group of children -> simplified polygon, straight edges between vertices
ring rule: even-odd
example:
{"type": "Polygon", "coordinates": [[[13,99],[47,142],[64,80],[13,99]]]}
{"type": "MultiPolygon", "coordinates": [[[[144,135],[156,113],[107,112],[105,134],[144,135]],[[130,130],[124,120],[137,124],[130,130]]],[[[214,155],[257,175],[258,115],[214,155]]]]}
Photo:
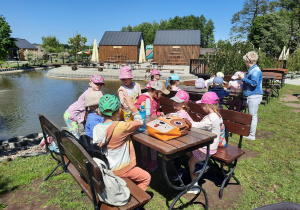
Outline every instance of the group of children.
{"type": "MultiPolygon", "coordinates": [[[[174,74],[169,77],[167,88],[160,80],[160,75],[159,71],[154,69],[151,73],[151,80],[145,87],[148,91],[142,94],[140,85],[132,80],[134,77],[130,67],[126,66],[120,69],[120,74],[119,79],[123,82],[118,91],[118,97],[109,94],[103,95],[101,89],[105,85],[103,77],[98,75],[92,75],[89,82],[89,88],[80,96],[78,100],[67,109],[64,115],[65,121],[70,131],[79,139],[79,133],[78,124],[84,122],[86,113],[88,113],[85,125],[85,134],[89,136],[93,139],[93,143],[101,147],[105,143],[109,142],[106,147],[106,154],[109,164],[110,169],[117,175],[121,177],[127,177],[135,182],[141,189],[146,190],[152,178],[148,172],[154,171],[158,167],[157,160],[157,151],[150,149],[151,156],[149,160],[147,153],[147,147],[142,145],[141,149],[142,155],[142,163],[146,171],[136,166],[136,157],[132,141],[130,135],[139,129],[143,122],[141,115],[138,110],[144,105],[150,100],[151,108],[151,115],[158,116],[164,116],[164,113],[160,112],[160,99],[163,94],[167,94],[171,91],[177,91],[176,95],[172,97],[175,113],[170,113],[191,121],[193,127],[207,130],[218,135],[211,146],[210,155],[216,153],[218,145],[220,132],[220,127],[222,123],[222,119],[218,111],[220,99],[215,92],[208,92],[204,94],[201,100],[196,102],[201,104],[207,115],[199,122],[193,121],[189,114],[189,109],[188,105],[189,99],[189,94],[185,91],[178,88],[180,80],[178,75],[174,74]]],[[[199,169],[196,168],[197,163],[204,160],[206,155],[206,148],[200,148],[187,154],[190,158],[188,162],[191,179],[194,180],[199,169]]],[[[189,193],[200,193],[192,188],[192,189],[189,193]]],[[[221,85],[221,81],[217,81],[221,85]]]]}

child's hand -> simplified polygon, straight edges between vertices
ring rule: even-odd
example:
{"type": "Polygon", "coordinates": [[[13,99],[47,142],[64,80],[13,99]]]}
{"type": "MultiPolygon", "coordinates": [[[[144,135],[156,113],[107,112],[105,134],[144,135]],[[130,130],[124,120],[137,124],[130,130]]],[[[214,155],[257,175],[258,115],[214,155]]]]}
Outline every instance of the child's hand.
{"type": "Polygon", "coordinates": [[[124,101],[127,106],[131,109],[135,107],[134,104],[133,100],[132,99],[132,98],[127,96],[127,97],[124,98],[124,101]]]}
{"type": "Polygon", "coordinates": [[[161,112],[159,116],[163,117],[164,116],[166,115],[162,112],[161,112]]]}
{"type": "Polygon", "coordinates": [[[196,114],[197,119],[201,120],[202,119],[200,115],[198,114],[196,114]]]}
{"type": "Polygon", "coordinates": [[[143,105],[145,109],[146,105],[146,101],[144,101],[141,103],[141,107],[143,105]]]}

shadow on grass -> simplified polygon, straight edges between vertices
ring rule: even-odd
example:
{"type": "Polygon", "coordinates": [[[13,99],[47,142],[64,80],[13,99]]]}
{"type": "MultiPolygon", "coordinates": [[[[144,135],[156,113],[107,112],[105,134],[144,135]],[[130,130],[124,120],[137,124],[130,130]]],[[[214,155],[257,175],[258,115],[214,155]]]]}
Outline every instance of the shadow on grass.
{"type": "Polygon", "coordinates": [[[7,178],[1,175],[0,176],[0,196],[6,193],[15,189],[17,189],[17,185],[15,188],[14,186],[14,189],[9,188],[9,184],[11,181],[7,178]]]}

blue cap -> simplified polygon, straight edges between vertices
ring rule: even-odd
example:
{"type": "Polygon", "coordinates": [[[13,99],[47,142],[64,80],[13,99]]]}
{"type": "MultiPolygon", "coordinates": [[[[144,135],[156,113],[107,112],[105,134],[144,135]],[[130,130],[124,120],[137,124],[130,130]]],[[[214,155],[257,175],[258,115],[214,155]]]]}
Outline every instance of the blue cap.
{"type": "Polygon", "coordinates": [[[213,84],[218,85],[222,85],[223,83],[223,78],[221,77],[215,77],[213,80],[213,84]]]}
{"type": "Polygon", "coordinates": [[[169,78],[169,80],[179,80],[180,82],[180,77],[176,74],[172,74],[169,78]]]}

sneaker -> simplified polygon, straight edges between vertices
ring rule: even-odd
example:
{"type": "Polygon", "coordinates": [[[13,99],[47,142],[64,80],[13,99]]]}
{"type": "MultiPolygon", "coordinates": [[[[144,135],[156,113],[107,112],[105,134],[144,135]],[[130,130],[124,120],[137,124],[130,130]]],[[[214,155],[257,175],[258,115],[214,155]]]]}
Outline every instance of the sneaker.
{"type": "MultiPolygon", "coordinates": [[[[200,173],[203,168],[204,164],[204,162],[200,161],[202,162],[197,163],[195,167],[194,173],[196,174],[200,173]]],[[[204,172],[207,172],[209,168],[209,166],[206,166],[204,170],[204,172]]]]}
{"type": "Polygon", "coordinates": [[[158,167],[157,161],[151,161],[151,162],[147,168],[146,170],[150,172],[151,172],[155,171],[158,167]]]}
{"type": "Polygon", "coordinates": [[[186,169],[180,169],[178,170],[177,171],[177,175],[174,175],[172,178],[173,181],[178,181],[180,177],[181,179],[183,175],[186,171],[184,170],[186,169]]]}
{"type": "Polygon", "coordinates": [[[201,190],[198,188],[194,188],[192,187],[191,189],[186,192],[190,194],[196,194],[194,195],[199,194],[200,194],[201,190]]]}
{"type": "Polygon", "coordinates": [[[248,135],[250,136],[244,136],[242,137],[250,140],[255,140],[255,136],[254,136],[248,135]]]}
{"type": "Polygon", "coordinates": [[[142,163],[145,168],[147,168],[148,167],[150,163],[147,157],[143,157],[142,159],[142,163]]]}

